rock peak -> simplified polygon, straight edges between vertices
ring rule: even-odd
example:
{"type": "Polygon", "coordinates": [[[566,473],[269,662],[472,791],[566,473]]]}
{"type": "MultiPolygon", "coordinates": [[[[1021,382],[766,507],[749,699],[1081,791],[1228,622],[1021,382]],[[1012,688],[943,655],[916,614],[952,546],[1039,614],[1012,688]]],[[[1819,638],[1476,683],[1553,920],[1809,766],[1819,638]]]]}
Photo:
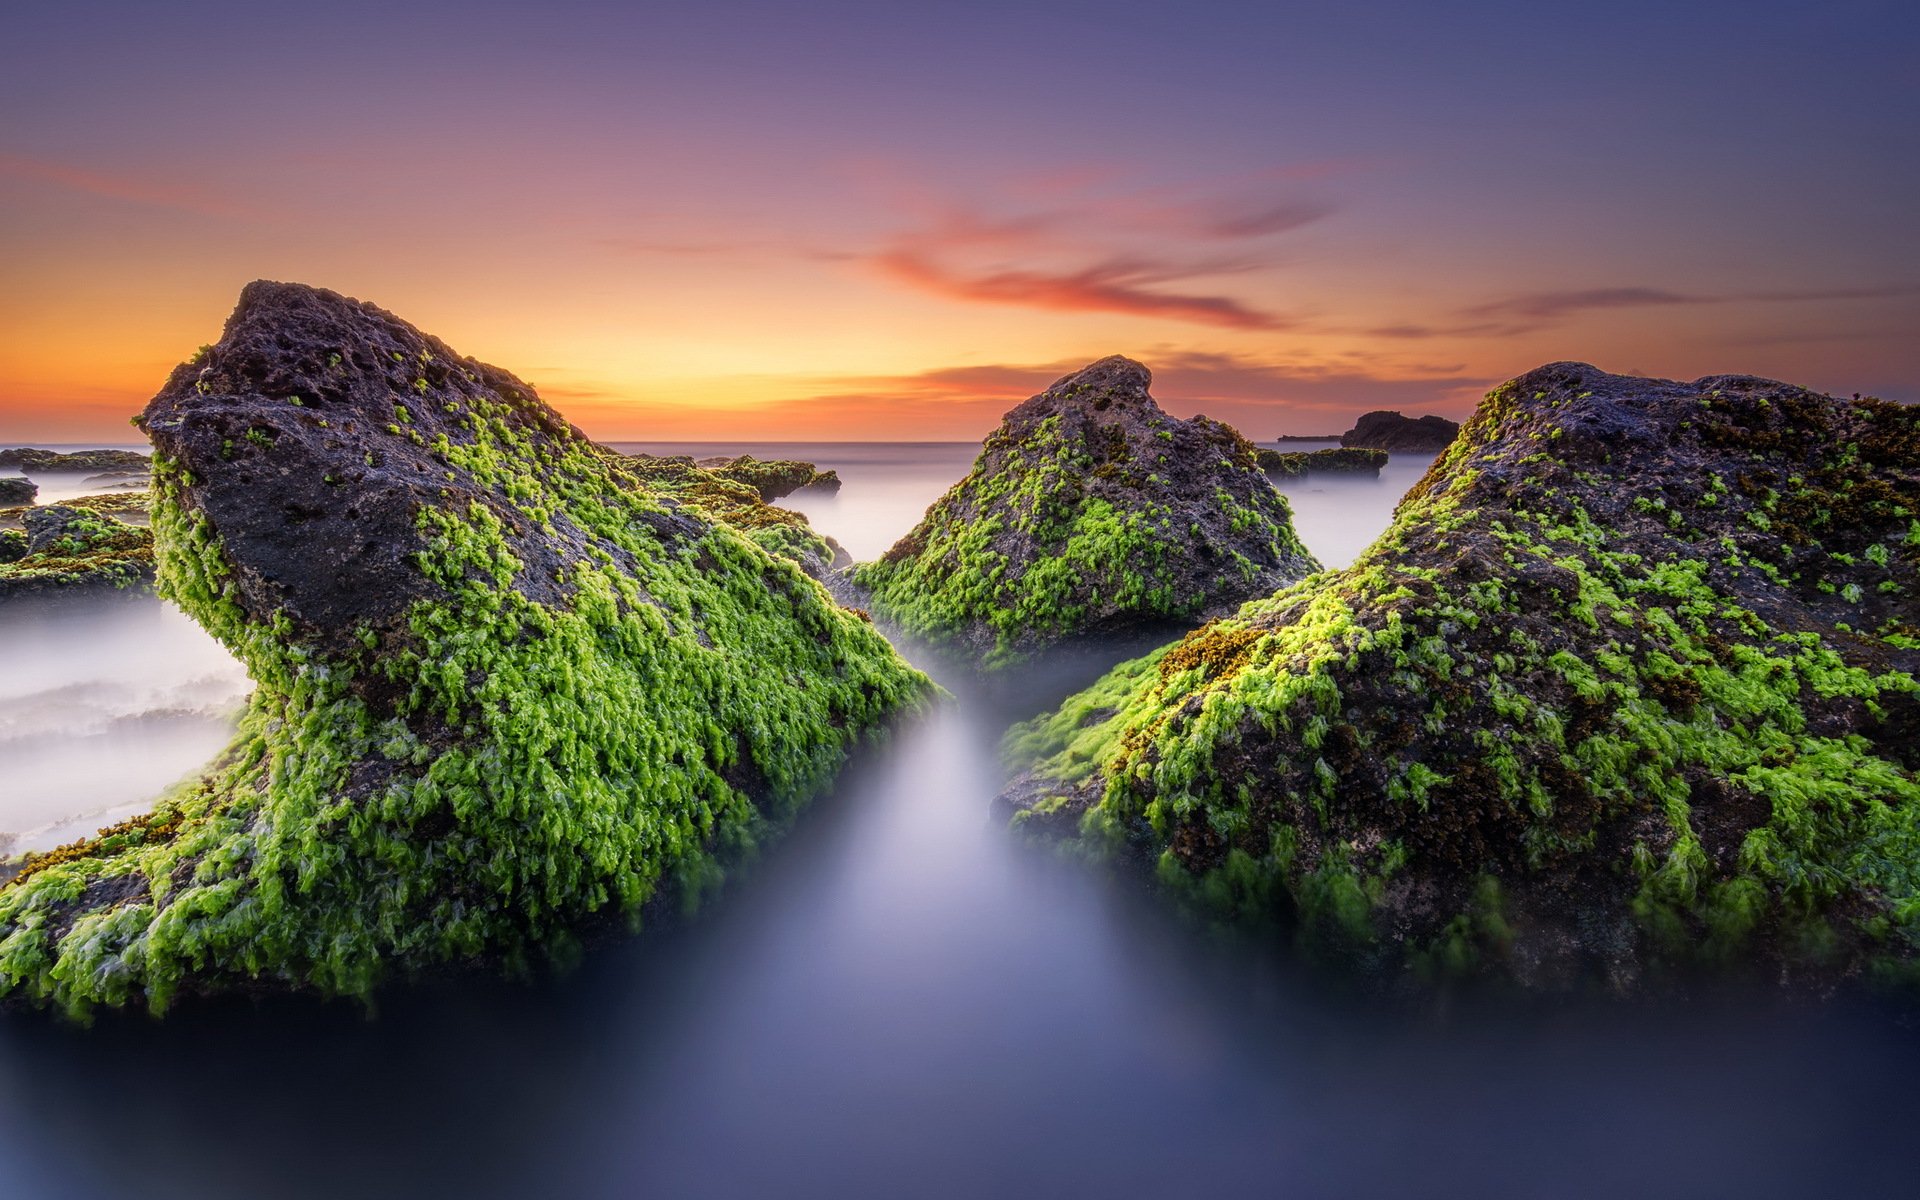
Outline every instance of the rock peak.
{"type": "Polygon", "coordinates": [[[1046,389],[1046,394],[1057,395],[1094,391],[1110,392],[1119,391],[1146,393],[1151,383],[1151,371],[1142,363],[1120,355],[1109,355],[1057,380],[1046,389]]]}

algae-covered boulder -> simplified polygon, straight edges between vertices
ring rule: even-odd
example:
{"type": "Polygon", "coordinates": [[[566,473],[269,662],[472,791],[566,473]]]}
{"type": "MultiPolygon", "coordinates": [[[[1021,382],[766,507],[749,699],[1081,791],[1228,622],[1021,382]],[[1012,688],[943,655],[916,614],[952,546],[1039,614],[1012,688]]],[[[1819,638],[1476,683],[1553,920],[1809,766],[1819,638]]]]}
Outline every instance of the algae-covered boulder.
{"type": "Polygon", "coordinates": [[[639,487],[511,374],[464,357],[378,308],[310,287],[258,282],[246,288],[220,342],[174,372],[143,418],[155,446],[154,527],[162,590],[244,660],[257,686],[235,742],[201,779],[162,798],[152,814],[22,864],[0,895],[0,987],[16,1002],[52,1003],[70,1011],[232,989],[364,994],[384,976],[444,964],[519,967],[565,949],[590,913],[635,914],[664,887],[695,896],[829,785],[854,746],[929,687],[863,619],[838,607],[798,567],[690,508],[639,487]]]}
{"type": "Polygon", "coordinates": [[[1297,478],[1314,474],[1370,475],[1377,477],[1390,458],[1384,450],[1335,448],[1309,452],[1283,452],[1265,448],[1256,448],[1256,461],[1268,475],[1278,478],[1297,478]]]}
{"type": "Polygon", "coordinates": [[[1130,664],[1008,738],[1009,756],[1030,768],[1002,797],[1025,829],[1155,858],[1162,879],[1232,913],[1293,919],[1310,939],[1389,970],[1476,971],[1546,988],[1597,979],[1623,989],[1712,963],[1751,963],[1779,978],[1820,983],[1871,967],[1898,971],[1920,940],[1920,409],[1875,401],[1847,402],[1759,378],[1714,376],[1690,384],[1612,376],[1580,363],[1547,365],[1496,390],[1399,509],[1391,529],[1350,569],[1316,577],[1130,664]]]}
{"type": "Polygon", "coordinates": [[[91,508],[67,505],[50,505],[24,509],[17,537],[0,544],[0,602],[34,598],[69,598],[148,589],[155,578],[153,538],[148,529],[132,526],[91,508]]]}
{"type": "Polygon", "coordinates": [[[842,482],[834,470],[821,471],[815,464],[798,460],[760,460],[748,454],[730,457],[723,456],[699,460],[698,465],[724,478],[755,487],[763,501],[769,502],[801,490],[839,491],[842,482]]]}
{"type": "Polygon", "coordinates": [[[22,476],[0,477],[0,506],[31,505],[38,493],[38,485],[22,476]]]}
{"type": "Polygon", "coordinates": [[[1361,415],[1354,427],[1340,437],[1342,447],[1375,449],[1396,453],[1436,453],[1446,448],[1458,434],[1461,427],[1458,423],[1432,414],[1410,419],[1397,411],[1379,410],[1361,415]]]}
{"type": "Polygon", "coordinates": [[[1292,528],[1290,510],[1256,462],[1255,448],[1230,427],[1200,416],[1184,421],[1167,416],[1148,393],[1149,371],[1139,363],[1117,356],[1097,361],[1016,407],[987,440],[970,474],[931,506],[920,524],[876,562],[855,568],[856,583],[871,591],[871,609],[915,638],[972,656],[986,669],[1000,668],[1061,642],[1188,622],[1226,611],[1317,569],[1292,528]]]}

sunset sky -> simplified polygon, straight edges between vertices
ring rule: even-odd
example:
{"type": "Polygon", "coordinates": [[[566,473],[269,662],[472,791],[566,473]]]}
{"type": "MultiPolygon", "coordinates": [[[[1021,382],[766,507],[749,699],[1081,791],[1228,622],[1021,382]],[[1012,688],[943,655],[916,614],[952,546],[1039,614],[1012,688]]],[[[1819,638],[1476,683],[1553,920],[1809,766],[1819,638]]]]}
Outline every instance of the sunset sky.
{"type": "Polygon", "coordinates": [[[1057,374],[1111,352],[1147,361],[1169,410],[1223,417],[1253,437],[1341,430],[1370,407],[1464,415],[1488,385],[1555,358],[1680,378],[1733,370],[1911,401],[1920,393],[1920,6],[1906,3],[1590,4],[758,4],[58,3],[24,0],[0,24],[0,441],[128,441],[127,419],[197,345],[214,340],[242,284],[258,276],[319,284],[384,306],[466,352],[518,373],[591,434],[610,439],[972,439],[1057,374]]]}

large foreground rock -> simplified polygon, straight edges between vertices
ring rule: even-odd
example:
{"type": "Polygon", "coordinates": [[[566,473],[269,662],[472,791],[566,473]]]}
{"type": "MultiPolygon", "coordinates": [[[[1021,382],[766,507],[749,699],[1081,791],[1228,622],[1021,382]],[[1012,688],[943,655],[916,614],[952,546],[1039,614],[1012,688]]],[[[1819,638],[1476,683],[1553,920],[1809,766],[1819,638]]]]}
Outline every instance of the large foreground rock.
{"type": "Polygon", "coordinates": [[[695,895],[829,785],[853,746],[928,688],[863,618],[840,608],[794,564],[676,501],[653,496],[508,373],[464,357],[377,308],[309,287],[259,282],[246,288],[218,346],[175,372],[143,417],[156,449],[154,519],[162,589],[243,659],[258,686],[236,742],[202,779],[98,839],[28,860],[0,894],[0,988],[17,1001],[51,1002],[72,1011],[138,1001],[160,1009],[177,993],[242,988],[364,994],[384,975],[448,963],[520,966],[564,947],[590,913],[634,914],[665,886],[695,895]]]}
{"type": "Polygon", "coordinates": [[[1293,531],[1288,504],[1262,472],[1251,444],[1226,425],[1200,417],[1182,421],[1166,415],[1148,393],[1150,372],[1138,363],[1116,355],[1067,376],[1014,409],[988,439],[970,474],[930,507],[921,523],[877,562],[855,568],[855,581],[871,591],[872,608],[914,637],[974,659],[986,669],[1003,667],[1067,640],[1132,632],[1220,614],[1318,568],[1293,531]]]}
{"type": "Polygon", "coordinates": [[[1446,448],[1458,434],[1461,427],[1455,422],[1432,414],[1410,419],[1397,411],[1379,410],[1364,414],[1357,421],[1355,427],[1341,436],[1342,447],[1384,450],[1393,453],[1436,453],[1446,448]]]}
{"type": "Polygon", "coordinates": [[[1717,376],[1688,384],[1608,375],[1583,364],[1555,363],[1493,391],[1456,443],[1402,503],[1393,526],[1353,568],[1312,579],[1130,665],[1008,738],[1009,753],[1031,768],[1003,797],[1026,829],[1157,859],[1162,879],[1243,916],[1290,915],[1311,938],[1387,970],[1479,971],[1546,988],[1595,979],[1626,990],[1676,964],[1742,963],[1775,977],[1818,984],[1865,969],[1902,970],[1920,941],[1920,408],[1871,401],[1850,403],[1767,380],[1717,376]]]}

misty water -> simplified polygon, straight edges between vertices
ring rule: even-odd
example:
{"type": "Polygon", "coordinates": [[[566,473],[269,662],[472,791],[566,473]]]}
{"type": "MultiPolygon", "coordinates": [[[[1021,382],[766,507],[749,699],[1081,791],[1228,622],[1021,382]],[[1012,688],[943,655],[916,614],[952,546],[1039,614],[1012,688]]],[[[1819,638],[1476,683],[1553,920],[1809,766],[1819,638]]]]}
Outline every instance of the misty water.
{"type": "MultiPolygon", "coordinates": [[[[35,1015],[0,1018],[0,1195],[81,1197],[446,1196],[1818,1196],[1912,1192],[1920,1045],[1906,1016],[1852,1001],[1814,1007],[1743,993],[1655,1005],[1567,1001],[1519,1006],[1463,996],[1412,1011],[1363,1004],[1278,949],[1200,928],[1168,909],[1144,885],[1019,845],[990,819],[1000,733],[1100,668],[1084,660],[1030,672],[1016,701],[945,678],[956,699],[859,760],[791,834],[698,915],[597,946],[576,971],[531,985],[464,979],[389,989],[371,1020],[357,1006],[288,999],[187,1006],[161,1023],[119,1015],[81,1031],[35,1015]]],[[[158,790],[218,744],[239,688],[234,663],[178,614],[153,601],[0,630],[0,827],[22,830],[72,796],[67,818],[119,810],[126,785],[158,790]],[[41,762],[31,796],[17,786],[16,762],[41,762]],[[115,758],[149,766],[140,779],[100,765],[115,758]],[[192,712],[205,746],[168,723],[192,712]]],[[[787,499],[863,559],[885,550],[969,465],[977,446],[645,446],[654,452],[802,457],[839,470],[844,488],[787,499]]],[[[1286,484],[1303,539],[1327,566],[1345,565],[1378,533],[1427,460],[1397,456],[1378,480],[1311,478],[1286,484]]]]}

